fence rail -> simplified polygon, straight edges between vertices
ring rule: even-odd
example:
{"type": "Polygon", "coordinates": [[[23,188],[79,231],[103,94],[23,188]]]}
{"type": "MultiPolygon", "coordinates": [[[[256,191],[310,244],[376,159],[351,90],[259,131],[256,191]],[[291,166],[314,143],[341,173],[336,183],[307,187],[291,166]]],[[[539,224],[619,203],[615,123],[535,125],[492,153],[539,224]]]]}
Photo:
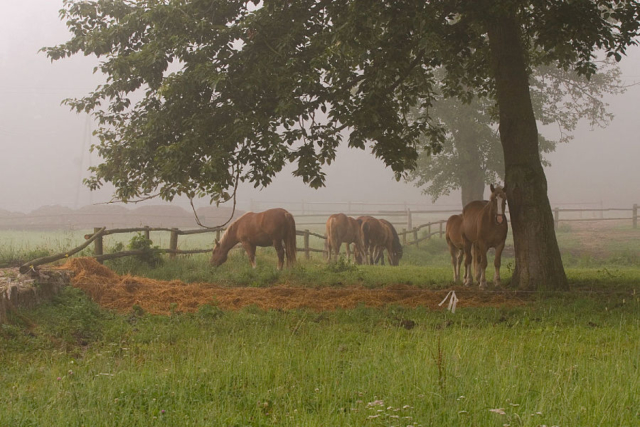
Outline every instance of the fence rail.
{"type": "MultiPolygon", "coordinates": [[[[144,251],[125,251],[109,254],[104,254],[103,238],[108,235],[137,232],[143,232],[146,239],[150,239],[150,232],[170,232],[170,248],[156,249],[159,253],[168,253],[171,259],[177,255],[203,253],[210,252],[212,249],[204,249],[182,250],[178,249],[179,236],[209,233],[216,233],[216,239],[220,239],[223,228],[181,230],[177,228],[159,227],[140,227],[107,229],[103,227],[96,227],[93,234],[84,235],[86,241],[83,245],[66,252],[33,260],[21,266],[20,270],[25,272],[36,266],[58,260],[78,252],[93,242],[94,246],[94,257],[101,262],[105,260],[128,256],[141,255],[144,251]]],[[[412,211],[408,209],[404,211],[382,211],[372,215],[381,216],[389,216],[406,217],[406,222],[396,221],[396,224],[407,224],[407,228],[403,228],[398,233],[403,245],[416,245],[435,236],[444,237],[446,220],[440,220],[424,223],[417,226],[412,226],[413,221],[412,214],[456,213],[460,210],[420,210],[412,211]],[[426,228],[426,232],[419,236],[419,232],[426,228]]],[[[561,209],[556,207],[553,211],[555,228],[558,228],[560,222],[597,221],[624,221],[631,220],[633,228],[637,228],[638,218],[638,204],[634,204],[631,209],[620,208],[580,209],[571,208],[561,209]],[[561,218],[560,213],[582,213],[587,212],[600,213],[601,218],[561,218]],[[603,212],[631,212],[631,217],[603,217],[603,212]]],[[[297,230],[296,234],[303,237],[303,246],[297,250],[305,253],[305,257],[309,258],[311,252],[323,253],[324,249],[311,248],[310,241],[311,236],[321,239],[326,239],[324,235],[305,230],[297,230]]],[[[306,214],[304,215],[296,215],[296,218],[322,217],[318,214],[306,214]]],[[[302,223],[301,225],[310,225],[315,223],[302,223]]]]}

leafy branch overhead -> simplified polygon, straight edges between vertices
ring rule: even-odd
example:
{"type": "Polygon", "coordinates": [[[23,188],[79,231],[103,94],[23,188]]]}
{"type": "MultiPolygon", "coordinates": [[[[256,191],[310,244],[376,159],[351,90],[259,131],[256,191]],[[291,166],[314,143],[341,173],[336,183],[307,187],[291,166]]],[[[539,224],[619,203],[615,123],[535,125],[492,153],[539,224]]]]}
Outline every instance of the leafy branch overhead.
{"type": "MultiPolygon", "coordinates": [[[[95,190],[107,182],[114,183],[118,199],[130,200],[156,194],[170,201],[175,195],[209,196],[217,202],[231,198],[237,179],[265,187],[289,161],[298,166],[293,173],[314,188],[324,185],[323,166],[332,162],[344,137],[348,146],[370,150],[400,177],[416,166],[419,151],[440,151],[445,133],[441,125],[429,115],[436,90],[467,100],[495,92],[484,18],[502,2],[428,2],[366,2],[359,0],[312,0],[251,2],[236,0],[102,0],[90,1],[66,0],[60,15],[71,31],[71,40],[61,45],[42,49],[53,61],[80,53],[99,57],[97,70],[106,76],[106,82],[83,98],[65,100],[75,110],[93,113],[99,121],[97,152],[105,162],[92,168],[93,175],[86,183],[95,190]],[[412,117],[411,109],[420,108],[425,114],[412,117]],[[436,71],[446,70],[440,83],[436,77],[436,71]]],[[[589,76],[597,70],[592,51],[601,47],[617,60],[638,31],[636,6],[630,2],[604,1],[548,2],[514,2],[524,26],[524,36],[537,54],[526,56],[530,66],[554,62],[589,76]]]]}

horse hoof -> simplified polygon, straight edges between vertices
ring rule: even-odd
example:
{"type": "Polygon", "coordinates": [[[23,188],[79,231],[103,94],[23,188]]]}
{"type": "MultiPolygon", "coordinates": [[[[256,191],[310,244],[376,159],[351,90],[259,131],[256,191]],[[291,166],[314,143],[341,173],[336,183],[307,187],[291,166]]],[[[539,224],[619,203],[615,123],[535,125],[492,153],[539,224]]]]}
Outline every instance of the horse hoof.
{"type": "Polygon", "coordinates": [[[479,288],[481,289],[485,289],[487,286],[487,282],[485,281],[481,281],[479,284],[479,288]]]}

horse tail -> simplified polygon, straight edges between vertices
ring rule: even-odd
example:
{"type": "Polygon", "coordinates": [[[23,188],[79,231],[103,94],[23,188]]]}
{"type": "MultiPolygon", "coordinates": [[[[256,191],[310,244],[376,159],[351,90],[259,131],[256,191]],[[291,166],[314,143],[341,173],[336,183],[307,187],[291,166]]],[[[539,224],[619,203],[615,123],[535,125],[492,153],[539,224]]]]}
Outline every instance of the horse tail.
{"type": "Polygon", "coordinates": [[[334,229],[334,225],[335,219],[332,215],[326,223],[325,237],[326,235],[325,244],[325,248],[327,259],[331,262],[333,247],[333,243],[336,236],[333,234],[334,229]]]}
{"type": "Polygon", "coordinates": [[[287,261],[287,267],[291,267],[296,264],[297,245],[296,240],[297,241],[295,220],[293,216],[288,212],[286,212],[285,215],[286,224],[285,225],[286,228],[284,241],[287,261]]]}

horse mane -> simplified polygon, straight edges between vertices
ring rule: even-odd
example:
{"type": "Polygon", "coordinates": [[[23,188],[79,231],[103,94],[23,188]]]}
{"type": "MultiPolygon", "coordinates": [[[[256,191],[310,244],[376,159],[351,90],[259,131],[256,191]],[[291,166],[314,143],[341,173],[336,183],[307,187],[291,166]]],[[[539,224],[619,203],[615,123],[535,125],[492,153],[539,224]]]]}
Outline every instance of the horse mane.
{"type": "Polygon", "coordinates": [[[222,247],[224,242],[226,244],[226,240],[231,233],[234,233],[238,226],[238,222],[244,217],[253,212],[246,212],[236,220],[227,227],[224,232],[220,238],[219,243],[222,247]]]}

